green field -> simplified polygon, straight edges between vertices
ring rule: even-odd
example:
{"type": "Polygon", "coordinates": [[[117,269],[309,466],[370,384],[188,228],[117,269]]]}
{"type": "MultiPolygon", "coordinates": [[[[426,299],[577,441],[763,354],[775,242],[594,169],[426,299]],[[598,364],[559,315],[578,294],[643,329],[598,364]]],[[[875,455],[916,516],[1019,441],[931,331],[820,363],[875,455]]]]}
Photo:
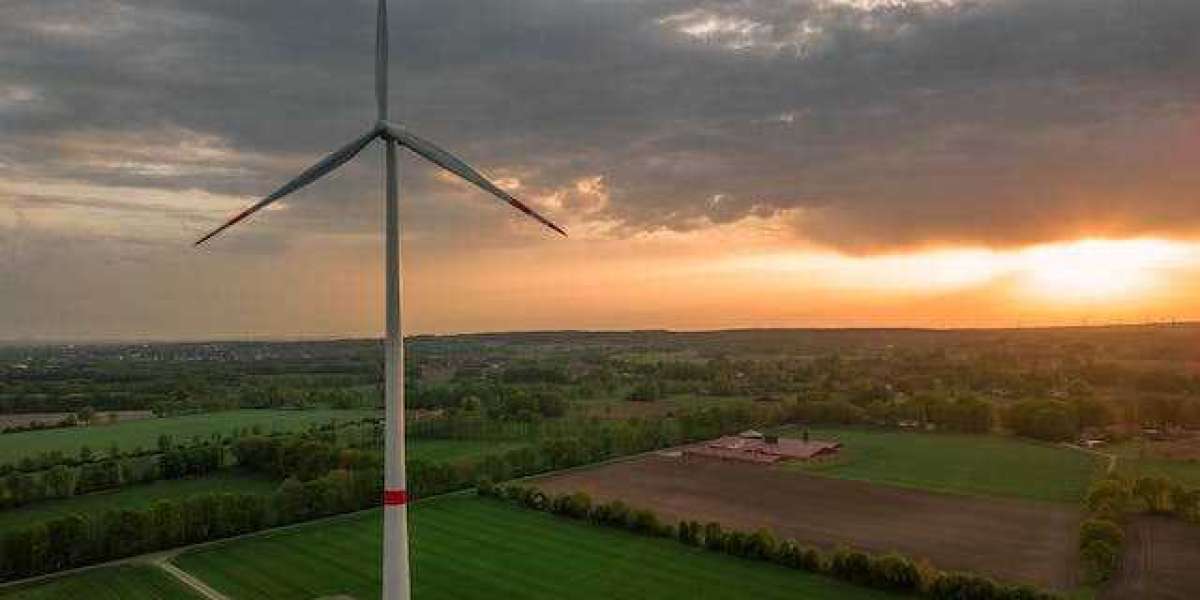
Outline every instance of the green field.
{"type": "Polygon", "coordinates": [[[19,527],[75,513],[80,514],[98,515],[106,510],[147,508],[159,499],[182,499],[193,495],[216,492],[269,493],[278,488],[279,482],[268,479],[239,474],[235,472],[224,472],[201,479],[171,480],[131,486],[117,490],[37,503],[22,507],[0,511],[0,532],[15,527],[19,527]]]}
{"type": "Polygon", "coordinates": [[[409,460],[449,461],[504,452],[527,445],[521,442],[470,440],[420,439],[409,439],[406,446],[409,460]]]}
{"type": "Polygon", "coordinates": [[[572,415],[617,419],[639,417],[664,417],[670,414],[679,414],[689,411],[694,411],[716,406],[727,407],[741,405],[749,407],[755,404],[750,396],[711,396],[692,394],[676,394],[651,402],[636,402],[625,399],[631,389],[625,389],[614,396],[575,401],[571,405],[572,415]]]}
{"type": "MultiPolygon", "coordinates": [[[[424,598],[554,598],[684,598],[689,600],[726,598],[870,600],[893,596],[782,567],[725,556],[685,546],[671,540],[643,537],[509,506],[496,501],[461,495],[428,500],[414,505],[411,514],[414,597],[424,598]]],[[[340,595],[364,598],[379,596],[379,577],[381,513],[374,511],[352,518],[293,529],[185,553],[173,562],[219,591],[234,598],[312,598],[340,595]]]]}
{"type": "Polygon", "coordinates": [[[1189,486],[1195,486],[1200,487],[1200,461],[1174,460],[1147,455],[1135,441],[1100,449],[1104,452],[1118,455],[1117,470],[1119,474],[1133,477],[1142,476],[1163,476],[1189,486]]]}
{"type": "MultiPolygon", "coordinates": [[[[824,463],[792,463],[778,468],[799,469],[815,474],[944,492],[973,495],[1013,497],[1058,502],[1077,502],[1082,500],[1092,479],[1104,466],[1103,459],[1070,449],[994,435],[941,434],[887,431],[853,428],[811,428],[812,439],[841,441],[844,445],[840,457],[824,463]]],[[[790,428],[779,431],[782,436],[800,437],[800,429],[790,428]]]]}
{"type": "Polygon", "coordinates": [[[83,599],[90,600],[191,600],[201,598],[157,567],[124,565],[115,567],[95,569],[76,575],[59,578],[32,585],[9,588],[0,588],[0,599],[49,600],[83,599]]]}
{"type": "Polygon", "coordinates": [[[264,432],[301,430],[311,424],[324,424],[334,419],[351,420],[377,415],[377,410],[259,410],[244,409],[224,412],[163,418],[154,418],[108,425],[17,433],[0,435],[0,462],[15,462],[26,456],[32,456],[42,452],[58,451],[74,455],[85,445],[98,452],[106,451],[114,443],[124,451],[140,447],[146,449],[155,448],[160,435],[168,434],[180,442],[189,440],[194,436],[207,437],[213,433],[230,434],[236,428],[260,426],[264,432]]]}

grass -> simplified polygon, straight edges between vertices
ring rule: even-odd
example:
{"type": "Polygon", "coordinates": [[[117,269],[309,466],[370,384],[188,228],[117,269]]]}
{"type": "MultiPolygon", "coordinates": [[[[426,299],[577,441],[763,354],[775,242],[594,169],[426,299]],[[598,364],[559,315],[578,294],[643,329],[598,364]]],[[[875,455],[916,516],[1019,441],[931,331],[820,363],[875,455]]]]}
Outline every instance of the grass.
{"type": "Polygon", "coordinates": [[[202,598],[158,568],[146,565],[123,565],[113,567],[90,570],[79,574],[52,579],[34,584],[10,588],[0,588],[0,599],[43,600],[85,599],[90,600],[189,600],[202,598]]]}
{"type": "Polygon", "coordinates": [[[312,424],[324,424],[334,419],[351,420],[379,414],[373,410],[339,410],[327,409],[299,411],[245,409],[215,413],[147,419],[107,425],[6,434],[0,435],[0,462],[16,462],[22,458],[44,452],[59,451],[69,455],[78,453],[84,445],[101,454],[114,444],[123,450],[156,448],[159,435],[168,434],[178,442],[186,441],[195,436],[207,437],[213,433],[228,435],[236,428],[260,426],[264,432],[301,430],[312,424]]]}
{"type": "Polygon", "coordinates": [[[280,483],[273,480],[230,472],[223,473],[200,479],[162,481],[146,484],[131,486],[117,490],[37,503],[22,507],[0,511],[0,533],[15,527],[21,527],[70,514],[98,515],[106,510],[147,508],[159,499],[178,499],[200,494],[215,492],[268,493],[276,489],[280,483]]]}
{"type": "Polygon", "coordinates": [[[1129,442],[1100,449],[1101,451],[1118,455],[1117,470],[1119,474],[1133,477],[1144,476],[1162,476],[1192,487],[1200,487],[1200,461],[1190,460],[1175,460],[1154,456],[1142,450],[1141,445],[1136,442],[1129,442]]]}
{"type": "MultiPolygon", "coordinates": [[[[814,428],[809,431],[814,439],[841,441],[844,445],[840,457],[823,463],[792,463],[779,468],[798,469],[814,474],[943,492],[980,496],[997,496],[1059,502],[1080,502],[1085,495],[1091,479],[1105,466],[1101,458],[1070,449],[994,435],[944,434],[887,431],[853,428],[814,428]]],[[[780,431],[782,436],[800,437],[800,429],[791,428],[780,431]]]]}
{"type": "Polygon", "coordinates": [[[527,445],[523,442],[502,442],[478,440],[427,439],[408,439],[406,447],[409,460],[450,461],[461,459],[501,453],[527,445]]]}
{"type": "MultiPolygon", "coordinates": [[[[413,596],[425,599],[564,598],[685,598],[689,600],[726,598],[875,600],[893,596],[773,565],[738,559],[684,546],[671,540],[648,538],[508,506],[497,501],[459,494],[418,503],[411,509],[413,596]]],[[[375,511],[349,519],[318,524],[185,553],[173,562],[226,595],[240,599],[307,598],[342,595],[360,598],[379,597],[381,512],[375,511]]]]}
{"type": "Polygon", "coordinates": [[[625,399],[630,390],[626,389],[611,397],[578,401],[573,403],[571,409],[576,415],[614,419],[661,417],[671,414],[677,414],[716,406],[727,407],[739,405],[751,406],[755,403],[750,396],[710,396],[691,394],[676,394],[651,402],[636,402],[625,399]]]}

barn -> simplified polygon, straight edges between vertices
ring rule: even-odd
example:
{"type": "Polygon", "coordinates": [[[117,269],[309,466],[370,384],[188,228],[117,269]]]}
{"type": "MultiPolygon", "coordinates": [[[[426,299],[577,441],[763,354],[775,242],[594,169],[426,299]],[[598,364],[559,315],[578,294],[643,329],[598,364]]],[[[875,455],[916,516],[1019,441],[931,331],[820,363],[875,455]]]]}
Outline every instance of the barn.
{"type": "Polygon", "coordinates": [[[739,461],[760,464],[773,464],[780,461],[795,460],[807,461],[827,458],[838,454],[842,446],[841,442],[831,441],[803,440],[766,436],[755,431],[748,431],[736,436],[727,436],[701,443],[683,450],[685,456],[739,461]]]}

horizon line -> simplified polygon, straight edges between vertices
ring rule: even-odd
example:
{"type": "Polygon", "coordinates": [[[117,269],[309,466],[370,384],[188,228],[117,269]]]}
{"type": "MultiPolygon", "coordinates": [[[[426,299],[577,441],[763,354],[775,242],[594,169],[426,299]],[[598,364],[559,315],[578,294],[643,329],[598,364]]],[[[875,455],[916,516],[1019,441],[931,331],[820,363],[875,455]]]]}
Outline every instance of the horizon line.
{"type": "MultiPolygon", "coordinates": [[[[654,333],[667,334],[690,334],[756,332],[932,332],[940,333],[984,331],[1029,331],[1070,329],[1074,330],[1153,327],[1200,327],[1200,320],[1160,320],[1156,321],[1117,321],[1100,323],[1070,324],[944,326],[802,326],[798,327],[776,326],[709,328],[584,328],[484,330],[431,333],[417,333],[405,336],[406,340],[425,338],[459,338],[513,335],[581,334],[586,335],[654,333]]],[[[181,344],[186,345],[252,343],[304,343],[374,341],[384,341],[383,333],[376,336],[330,334],[263,336],[216,335],[212,337],[116,337],[72,338],[68,336],[41,338],[32,337],[0,339],[0,346],[151,345],[181,344]]]]}

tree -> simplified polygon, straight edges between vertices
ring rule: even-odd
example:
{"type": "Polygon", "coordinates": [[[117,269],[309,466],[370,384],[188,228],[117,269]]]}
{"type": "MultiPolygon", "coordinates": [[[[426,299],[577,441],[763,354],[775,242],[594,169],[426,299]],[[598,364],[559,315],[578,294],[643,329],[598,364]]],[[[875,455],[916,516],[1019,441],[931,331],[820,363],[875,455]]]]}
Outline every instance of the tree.
{"type": "Polygon", "coordinates": [[[1086,504],[1089,512],[1111,519],[1119,518],[1130,509],[1133,498],[1133,492],[1128,482],[1122,479],[1109,477],[1093,484],[1086,499],[1086,504]]]}
{"type": "Polygon", "coordinates": [[[1074,438],[1078,432],[1078,419],[1071,406],[1061,401],[1034,399],[1017,402],[1008,409],[1007,423],[1018,435],[1049,441],[1066,441],[1074,438]]]}
{"type": "Polygon", "coordinates": [[[77,411],[75,416],[76,416],[77,421],[86,425],[90,425],[95,417],[97,411],[91,406],[84,406],[77,411]]]}
{"type": "Polygon", "coordinates": [[[639,402],[651,402],[656,401],[662,398],[663,392],[661,385],[656,381],[652,379],[648,379],[638,384],[632,389],[627,397],[628,400],[639,402]]]}
{"type": "Polygon", "coordinates": [[[1120,560],[1120,547],[1103,540],[1093,540],[1084,545],[1081,549],[1081,558],[1084,563],[1087,576],[1090,581],[1099,583],[1108,580],[1117,570],[1120,560]]]}
{"type": "Polygon", "coordinates": [[[1171,512],[1172,485],[1169,479],[1157,476],[1141,477],[1135,481],[1133,489],[1134,496],[1143,502],[1147,510],[1153,513],[1164,514],[1171,512]]]}
{"type": "Polygon", "coordinates": [[[75,471],[64,465],[59,464],[51,468],[44,473],[42,477],[42,482],[45,489],[45,497],[52,498],[65,498],[74,495],[77,478],[75,471]]]}

